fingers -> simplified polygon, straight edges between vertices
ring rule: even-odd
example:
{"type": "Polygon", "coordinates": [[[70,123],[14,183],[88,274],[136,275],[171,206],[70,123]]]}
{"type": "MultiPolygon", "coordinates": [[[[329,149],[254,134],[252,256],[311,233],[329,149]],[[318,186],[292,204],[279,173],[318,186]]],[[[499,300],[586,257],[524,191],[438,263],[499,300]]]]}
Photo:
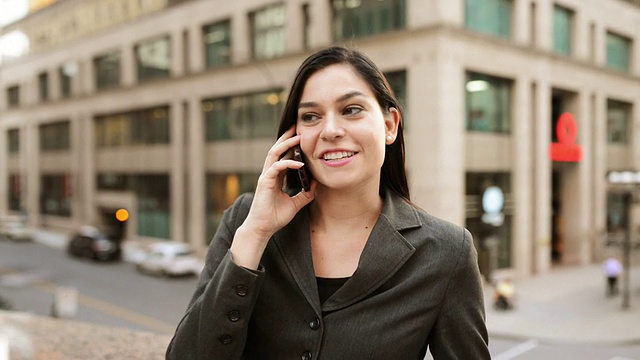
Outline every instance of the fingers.
{"type": "Polygon", "coordinates": [[[263,168],[263,172],[267,170],[272,164],[279,160],[283,158],[292,158],[289,156],[284,156],[292,147],[300,143],[300,136],[295,134],[295,127],[293,126],[285,132],[274,144],[270,149],[266,157],[265,162],[263,168]]]}
{"type": "Polygon", "coordinates": [[[311,183],[309,191],[301,191],[297,194],[291,198],[295,205],[297,212],[312,201],[314,200],[317,183],[314,179],[311,183]]]}
{"type": "MultiPolygon", "coordinates": [[[[290,159],[281,159],[271,164],[268,168],[264,169],[261,177],[264,183],[266,181],[269,185],[273,186],[274,185],[273,181],[278,181],[274,184],[276,185],[280,184],[286,174],[286,170],[291,169],[298,169],[305,165],[304,163],[290,159]]],[[[264,165],[267,166],[267,164],[264,165]]]]}

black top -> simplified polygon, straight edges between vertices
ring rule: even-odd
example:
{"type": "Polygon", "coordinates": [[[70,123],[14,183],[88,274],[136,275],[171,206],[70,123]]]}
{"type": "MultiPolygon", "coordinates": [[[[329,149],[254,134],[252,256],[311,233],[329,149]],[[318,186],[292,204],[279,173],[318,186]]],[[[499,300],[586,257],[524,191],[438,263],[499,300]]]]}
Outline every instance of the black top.
{"type": "Polygon", "coordinates": [[[341,287],[345,284],[349,277],[343,278],[328,278],[316,277],[320,302],[322,304],[341,287]]]}

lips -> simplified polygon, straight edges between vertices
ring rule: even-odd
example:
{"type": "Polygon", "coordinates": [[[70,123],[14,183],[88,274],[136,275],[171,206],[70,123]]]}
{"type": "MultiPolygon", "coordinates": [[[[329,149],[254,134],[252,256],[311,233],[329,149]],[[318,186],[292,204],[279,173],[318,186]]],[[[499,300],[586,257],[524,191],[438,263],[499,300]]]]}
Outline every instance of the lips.
{"type": "Polygon", "coordinates": [[[326,152],[322,155],[322,159],[326,161],[333,161],[342,160],[353,156],[357,153],[350,151],[328,151],[330,152],[326,152]]]}

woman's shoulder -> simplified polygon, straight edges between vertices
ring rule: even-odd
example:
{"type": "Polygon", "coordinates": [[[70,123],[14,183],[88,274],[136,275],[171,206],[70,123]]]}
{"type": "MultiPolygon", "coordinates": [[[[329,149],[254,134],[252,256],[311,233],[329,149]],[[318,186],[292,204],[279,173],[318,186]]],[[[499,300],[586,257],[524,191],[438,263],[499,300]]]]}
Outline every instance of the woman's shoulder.
{"type": "Polygon", "coordinates": [[[416,207],[416,212],[422,224],[422,230],[424,231],[428,238],[451,244],[459,244],[471,236],[467,229],[464,226],[434,215],[423,209],[416,207]]]}
{"type": "Polygon", "coordinates": [[[254,192],[247,192],[238,196],[230,207],[225,210],[224,216],[228,218],[232,222],[239,226],[238,222],[241,224],[247,216],[251,206],[254,196],[254,192]]]}

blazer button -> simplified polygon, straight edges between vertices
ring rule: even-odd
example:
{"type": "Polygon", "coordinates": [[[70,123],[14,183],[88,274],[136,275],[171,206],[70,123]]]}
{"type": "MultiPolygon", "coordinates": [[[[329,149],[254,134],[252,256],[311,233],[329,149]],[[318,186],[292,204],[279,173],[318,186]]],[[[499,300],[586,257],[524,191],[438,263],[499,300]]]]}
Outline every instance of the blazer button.
{"type": "Polygon", "coordinates": [[[309,327],[314,330],[315,330],[319,329],[320,325],[320,321],[317,317],[309,322],[309,327]]]}
{"type": "Polygon", "coordinates": [[[231,335],[225,334],[221,336],[217,339],[224,345],[228,345],[232,342],[232,338],[231,335]]]}
{"type": "Polygon", "coordinates": [[[308,351],[306,351],[301,355],[301,359],[304,360],[312,360],[312,353],[308,351]]]}
{"type": "Polygon", "coordinates": [[[243,297],[247,295],[248,294],[248,290],[247,286],[243,285],[237,285],[235,289],[237,295],[243,297]]]}
{"type": "Polygon", "coordinates": [[[237,310],[232,310],[226,315],[228,315],[228,319],[233,322],[237,322],[240,318],[240,312],[237,310]]]}

